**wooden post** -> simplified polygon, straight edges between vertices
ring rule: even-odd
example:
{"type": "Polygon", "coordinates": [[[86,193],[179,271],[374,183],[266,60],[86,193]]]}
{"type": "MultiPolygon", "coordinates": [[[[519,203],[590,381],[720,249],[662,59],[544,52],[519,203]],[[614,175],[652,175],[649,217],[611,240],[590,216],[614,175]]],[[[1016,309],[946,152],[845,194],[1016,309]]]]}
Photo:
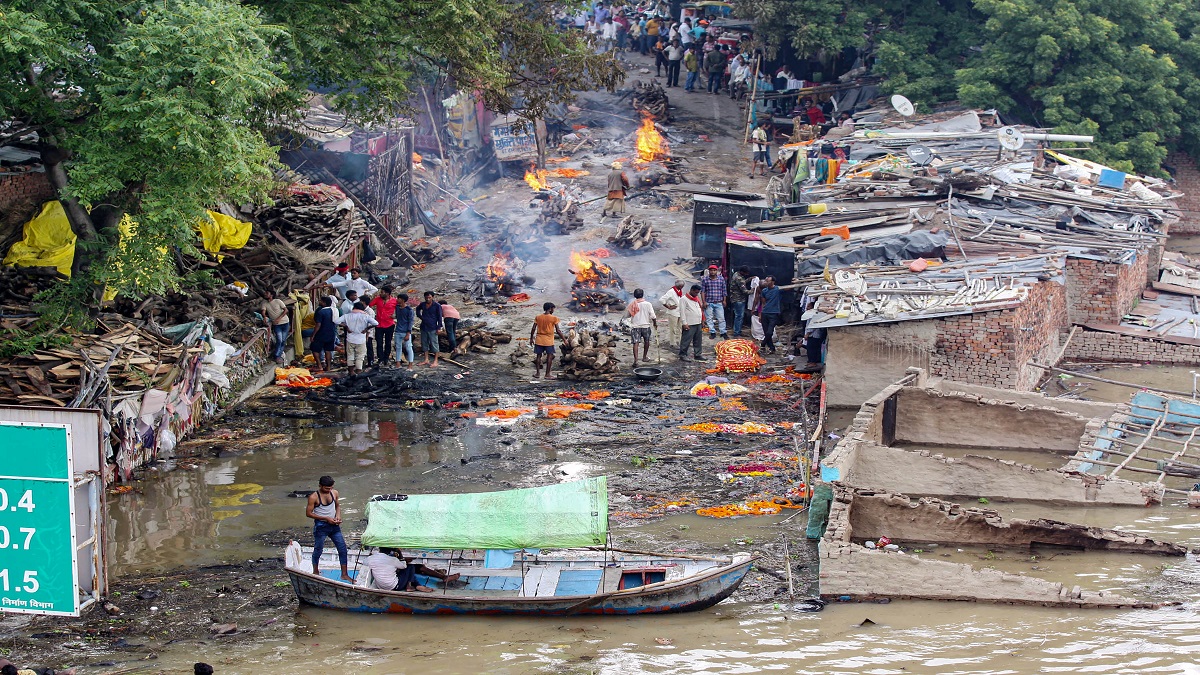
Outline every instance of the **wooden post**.
{"type": "Polygon", "coordinates": [[[749,142],[751,130],[751,121],[756,105],[755,101],[757,94],[757,83],[760,65],[762,56],[757,56],[755,60],[755,65],[752,85],[747,112],[747,117],[744,135],[744,144],[749,142]]]}

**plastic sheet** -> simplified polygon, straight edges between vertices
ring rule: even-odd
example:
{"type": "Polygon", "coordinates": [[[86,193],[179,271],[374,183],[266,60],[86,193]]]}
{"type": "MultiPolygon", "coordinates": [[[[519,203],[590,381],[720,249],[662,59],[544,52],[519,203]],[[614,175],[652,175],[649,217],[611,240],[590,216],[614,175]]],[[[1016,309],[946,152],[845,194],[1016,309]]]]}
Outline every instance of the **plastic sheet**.
{"type": "Polygon", "coordinates": [[[450,549],[508,549],[592,546],[602,545],[606,542],[608,509],[606,479],[599,477],[544,487],[485,493],[442,495],[411,495],[402,501],[372,501],[367,504],[368,525],[362,536],[362,545],[405,548],[450,549]]]}
{"type": "Polygon", "coordinates": [[[26,267],[54,267],[62,274],[70,277],[76,239],[60,201],[51,201],[44,204],[40,214],[25,224],[23,239],[13,244],[3,261],[4,265],[14,265],[26,267]]]}

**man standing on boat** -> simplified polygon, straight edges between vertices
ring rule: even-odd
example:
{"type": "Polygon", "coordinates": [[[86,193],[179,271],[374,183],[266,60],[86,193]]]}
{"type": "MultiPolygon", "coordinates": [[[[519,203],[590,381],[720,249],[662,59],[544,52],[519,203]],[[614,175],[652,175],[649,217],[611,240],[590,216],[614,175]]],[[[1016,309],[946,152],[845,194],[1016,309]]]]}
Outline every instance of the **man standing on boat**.
{"type": "Polygon", "coordinates": [[[327,475],[319,478],[319,490],[309,495],[307,502],[306,516],[314,520],[313,534],[314,542],[312,561],[313,574],[319,574],[319,564],[326,538],[331,539],[336,547],[341,567],[341,581],[354,582],[348,571],[348,557],[347,548],[340,527],[342,519],[338,492],[333,489],[334,479],[327,475]]]}

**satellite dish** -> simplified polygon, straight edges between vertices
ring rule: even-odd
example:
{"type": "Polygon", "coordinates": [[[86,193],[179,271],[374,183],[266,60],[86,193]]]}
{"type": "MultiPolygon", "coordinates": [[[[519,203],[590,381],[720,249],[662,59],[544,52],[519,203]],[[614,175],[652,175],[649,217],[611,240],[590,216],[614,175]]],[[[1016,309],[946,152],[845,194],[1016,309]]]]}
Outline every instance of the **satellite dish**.
{"type": "Polygon", "coordinates": [[[1025,144],[1025,138],[1022,132],[1014,127],[1007,126],[998,130],[998,137],[1000,145],[1005,149],[1012,151],[1020,149],[1025,144]]]}
{"type": "Polygon", "coordinates": [[[902,115],[906,117],[914,115],[915,109],[913,104],[904,96],[898,94],[891,97],[891,103],[894,109],[902,115]]]}
{"type": "Polygon", "coordinates": [[[932,161],[934,154],[930,148],[924,145],[918,144],[914,144],[906,150],[907,156],[918,166],[926,166],[932,161]]]}

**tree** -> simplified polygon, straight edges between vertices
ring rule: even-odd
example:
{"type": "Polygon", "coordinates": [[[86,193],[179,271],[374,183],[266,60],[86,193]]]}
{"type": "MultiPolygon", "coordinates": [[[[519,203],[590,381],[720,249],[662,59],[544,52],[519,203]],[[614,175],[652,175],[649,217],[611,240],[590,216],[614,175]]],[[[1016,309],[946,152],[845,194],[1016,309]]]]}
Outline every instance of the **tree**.
{"type": "Polygon", "coordinates": [[[140,3],[98,0],[9,0],[0,14],[0,118],[12,122],[0,135],[0,144],[20,144],[33,133],[53,184],[58,189],[78,242],[70,297],[79,300],[103,284],[134,297],[178,287],[175,251],[195,255],[193,223],[218,201],[244,202],[265,200],[278,157],[269,140],[280,122],[297,115],[312,87],[326,91],[336,107],[357,122],[389,119],[405,109],[419,74],[434,70],[479,93],[490,107],[505,113],[519,103],[534,117],[553,102],[570,98],[572,87],[616,85],[620,76],[612,57],[597,55],[583,35],[558,33],[550,20],[551,5],[533,0],[263,0],[241,3],[231,0],[156,0],[140,3]],[[136,230],[123,236],[116,225],[127,214],[136,222],[136,230]]]}
{"type": "Polygon", "coordinates": [[[959,99],[968,105],[991,106],[1059,131],[1098,134],[1097,142],[1087,152],[1094,159],[1145,173],[1160,173],[1167,139],[1178,137],[1185,100],[1180,94],[1179,68],[1171,55],[1181,43],[1174,24],[1179,6],[1160,0],[975,0],[976,7],[987,17],[983,27],[984,45],[980,54],[957,73],[959,99]]]}

